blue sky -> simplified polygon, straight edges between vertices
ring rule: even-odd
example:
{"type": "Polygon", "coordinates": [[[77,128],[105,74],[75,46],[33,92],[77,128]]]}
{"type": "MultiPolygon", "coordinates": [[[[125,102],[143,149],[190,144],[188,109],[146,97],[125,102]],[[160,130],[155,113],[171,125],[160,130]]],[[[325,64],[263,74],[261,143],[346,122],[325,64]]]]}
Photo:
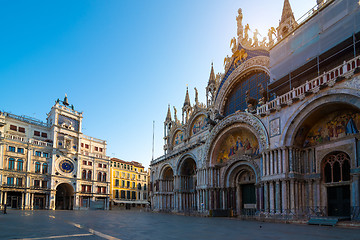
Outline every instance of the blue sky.
{"type": "MultiPolygon", "coordinates": [[[[212,61],[216,72],[223,72],[223,58],[231,52],[229,47],[230,39],[236,35],[236,17],[238,8],[243,8],[243,24],[249,23],[251,30],[258,29],[263,36],[267,36],[267,29],[272,26],[277,27],[282,12],[283,0],[260,0],[256,1],[228,0],[137,1],[123,0],[32,1],[0,0],[0,81],[1,85],[0,110],[20,115],[27,115],[45,121],[47,114],[57,98],[62,98],[66,92],[70,103],[74,105],[76,110],[84,112],[83,131],[86,135],[107,140],[108,146],[107,155],[129,161],[138,161],[148,166],[152,156],[152,127],[155,120],[155,158],[163,155],[163,122],[166,116],[168,103],[176,107],[180,119],[187,83],[191,100],[194,104],[194,86],[199,90],[199,99],[205,103],[205,89],[209,76],[212,61]]],[[[290,1],[296,20],[316,4],[315,0],[290,1]]]]}

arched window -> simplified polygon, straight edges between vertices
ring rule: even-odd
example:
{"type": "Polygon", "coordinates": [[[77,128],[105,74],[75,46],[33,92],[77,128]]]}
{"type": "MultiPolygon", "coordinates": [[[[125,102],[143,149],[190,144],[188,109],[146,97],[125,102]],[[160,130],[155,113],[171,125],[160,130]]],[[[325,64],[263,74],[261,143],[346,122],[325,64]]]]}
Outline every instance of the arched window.
{"type": "Polygon", "coordinates": [[[15,159],[13,158],[9,158],[8,167],[9,170],[13,170],[15,166],[15,159]]]}
{"type": "Polygon", "coordinates": [[[35,171],[36,173],[40,173],[41,166],[40,162],[36,162],[35,165],[35,171]]]}
{"type": "Polygon", "coordinates": [[[17,169],[18,171],[22,171],[23,169],[23,162],[25,162],[21,159],[18,159],[17,162],[17,169]]]}
{"type": "Polygon", "coordinates": [[[91,180],[92,176],[92,172],[90,169],[87,174],[87,179],[90,180],[91,180]]]}
{"type": "Polygon", "coordinates": [[[347,154],[343,153],[339,152],[341,153],[334,153],[327,156],[324,160],[323,175],[325,183],[332,183],[345,181],[349,181],[350,179],[350,160],[347,154]]]}
{"type": "Polygon", "coordinates": [[[264,72],[258,72],[250,75],[241,80],[234,85],[233,89],[229,95],[225,105],[224,111],[224,115],[227,116],[234,113],[238,110],[243,111],[248,108],[246,101],[246,91],[249,91],[249,96],[258,100],[262,97],[259,91],[259,83],[266,89],[267,87],[267,83],[270,79],[268,75],[264,72]]]}
{"type": "Polygon", "coordinates": [[[142,188],[141,183],[138,183],[138,190],[142,190],[140,189],[142,188]]]}
{"type": "Polygon", "coordinates": [[[85,181],[86,177],[86,170],[83,170],[82,173],[82,179],[84,179],[85,181]]]}
{"type": "Polygon", "coordinates": [[[101,181],[102,179],[102,173],[100,171],[98,174],[98,181],[101,181]]]}
{"type": "Polygon", "coordinates": [[[102,181],[105,182],[106,182],[106,173],[103,173],[103,176],[102,181]]]}
{"type": "Polygon", "coordinates": [[[42,167],[42,173],[45,174],[48,172],[48,164],[46,163],[44,163],[42,167]]]}

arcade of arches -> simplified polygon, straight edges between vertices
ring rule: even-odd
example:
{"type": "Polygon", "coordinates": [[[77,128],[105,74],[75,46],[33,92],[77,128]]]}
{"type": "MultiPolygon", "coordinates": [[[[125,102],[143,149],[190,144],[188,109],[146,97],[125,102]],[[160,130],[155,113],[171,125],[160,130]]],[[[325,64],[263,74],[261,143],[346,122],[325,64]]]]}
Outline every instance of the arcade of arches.
{"type": "Polygon", "coordinates": [[[58,210],[71,210],[73,209],[74,201],[74,190],[72,186],[70,184],[66,183],[62,183],[57,186],[56,191],[55,209],[58,210]]]}

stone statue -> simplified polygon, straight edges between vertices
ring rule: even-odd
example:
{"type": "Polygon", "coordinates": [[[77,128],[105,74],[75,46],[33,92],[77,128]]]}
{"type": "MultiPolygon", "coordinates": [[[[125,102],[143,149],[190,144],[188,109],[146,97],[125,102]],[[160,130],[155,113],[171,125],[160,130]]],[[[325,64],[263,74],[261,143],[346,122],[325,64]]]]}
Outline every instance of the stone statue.
{"type": "Polygon", "coordinates": [[[255,29],[253,37],[254,42],[253,45],[255,47],[257,47],[259,43],[258,39],[258,35],[259,35],[258,29],[255,29]]]}
{"type": "Polygon", "coordinates": [[[177,110],[175,106],[173,106],[174,110],[174,115],[175,123],[179,122],[178,121],[177,116],[177,110]]]}
{"type": "Polygon", "coordinates": [[[243,34],[243,27],[242,23],[243,17],[242,10],[240,7],[238,10],[238,16],[236,17],[237,23],[237,33],[239,41],[241,38],[242,40],[243,34]]]}
{"type": "Polygon", "coordinates": [[[274,42],[273,35],[277,36],[276,35],[276,31],[274,27],[271,27],[268,32],[269,43],[268,46],[271,47],[273,46],[274,42]]]}
{"type": "Polygon", "coordinates": [[[246,92],[246,97],[245,99],[248,106],[248,110],[251,114],[252,113],[256,112],[256,108],[258,101],[255,99],[251,97],[250,98],[250,93],[248,89],[246,92]]]}
{"type": "Polygon", "coordinates": [[[194,88],[195,92],[195,102],[197,106],[199,102],[198,101],[198,91],[196,87],[194,88]]]}
{"type": "Polygon", "coordinates": [[[230,45],[230,47],[233,47],[231,49],[233,53],[235,53],[237,49],[235,48],[237,48],[236,39],[234,36],[231,40],[230,45]]]}
{"type": "Polygon", "coordinates": [[[250,29],[249,24],[246,24],[245,27],[245,34],[244,39],[247,40],[248,40],[249,36],[248,33],[250,29]]]}
{"type": "Polygon", "coordinates": [[[265,36],[261,42],[260,41],[260,46],[266,47],[267,45],[266,41],[266,37],[265,36]]]}
{"type": "Polygon", "coordinates": [[[261,97],[259,101],[259,104],[262,105],[266,103],[267,99],[267,92],[266,90],[261,83],[258,86],[259,89],[259,93],[261,97]]]}

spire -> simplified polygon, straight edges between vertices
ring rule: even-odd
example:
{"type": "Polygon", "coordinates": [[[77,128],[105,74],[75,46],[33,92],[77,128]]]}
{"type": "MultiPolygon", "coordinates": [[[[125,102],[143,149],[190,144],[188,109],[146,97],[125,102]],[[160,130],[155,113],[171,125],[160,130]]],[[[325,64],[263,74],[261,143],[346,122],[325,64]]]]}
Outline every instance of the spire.
{"type": "Polygon", "coordinates": [[[165,122],[171,121],[172,120],[171,117],[170,105],[168,105],[168,110],[165,122]]]}
{"type": "Polygon", "coordinates": [[[282,38],[284,37],[292,30],[296,27],[297,27],[297,23],[295,19],[290,5],[289,0],[284,0],[284,2],[282,14],[278,29],[278,36],[282,38]]]}
{"type": "Polygon", "coordinates": [[[213,66],[213,62],[211,65],[211,69],[208,85],[210,85],[211,83],[215,83],[215,76],[213,66]]]}
{"type": "Polygon", "coordinates": [[[184,103],[184,107],[187,106],[192,106],[190,104],[190,100],[188,90],[188,86],[186,90],[185,102],[184,103]]]}

